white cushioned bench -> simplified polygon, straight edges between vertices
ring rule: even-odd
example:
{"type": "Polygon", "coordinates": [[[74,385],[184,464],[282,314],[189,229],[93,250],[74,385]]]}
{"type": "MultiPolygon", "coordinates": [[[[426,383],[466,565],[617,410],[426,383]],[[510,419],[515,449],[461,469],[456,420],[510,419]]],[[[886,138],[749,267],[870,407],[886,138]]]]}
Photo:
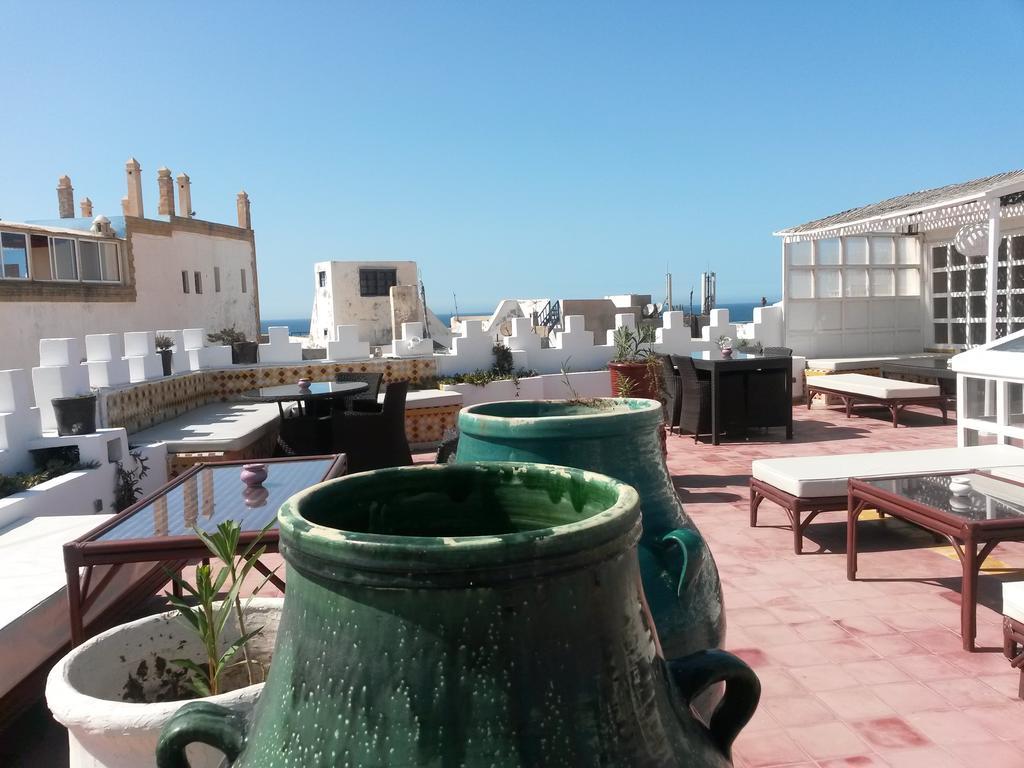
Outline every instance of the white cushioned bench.
{"type": "MultiPolygon", "coordinates": [[[[39,668],[46,664],[45,673],[54,660],[54,656],[70,644],[70,628],[63,546],[113,517],[102,515],[58,515],[19,519],[0,529],[0,560],[5,564],[0,579],[0,673],[0,721],[16,713],[23,697],[10,693],[30,682],[39,668]]],[[[167,580],[162,563],[124,564],[83,618],[87,626],[99,620],[102,614],[119,611],[130,605],[132,596],[140,597],[154,592],[167,580]]],[[[98,566],[93,575],[96,583],[105,576],[111,566],[98,566]]],[[[29,691],[41,695],[41,678],[39,691],[29,691]]]]}
{"type": "Polygon", "coordinates": [[[1013,666],[1021,670],[1018,691],[1018,697],[1024,700],[1024,581],[1002,583],[1002,602],[1004,645],[1003,653],[1013,666]]]}
{"type": "Polygon", "coordinates": [[[276,403],[229,403],[208,404],[177,417],[132,434],[129,441],[136,444],[166,443],[168,453],[235,453],[258,441],[277,426],[280,416],[276,403]]]}
{"type": "Polygon", "coordinates": [[[847,482],[851,477],[874,478],[933,472],[955,472],[986,468],[1024,467],[1024,449],[1006,445],[986,445],[969,447],[764,459],[752,461],[750,487],[750,526],[756,526],[759,504],[766,498],[786,510],[794,533],[794,551],[801,554],[803,530],[821,512],[847,509],[847,482]]]}
{"type": "Polygon", "coordinates": [[[846,416],[850,418],[855,402],[886,407],[890,410],[894,427],[898,426],[899,414],[906,405],[926,405],[938,407],[942,413],[944,424],[947,420],[947,412],[951,398],[942,394],[939,385],[913,382],[854,373],[816,376],[807,378],[807,407],[810,408],[815,395],[831,395],[842,399],[846,410],[846,416]]]}

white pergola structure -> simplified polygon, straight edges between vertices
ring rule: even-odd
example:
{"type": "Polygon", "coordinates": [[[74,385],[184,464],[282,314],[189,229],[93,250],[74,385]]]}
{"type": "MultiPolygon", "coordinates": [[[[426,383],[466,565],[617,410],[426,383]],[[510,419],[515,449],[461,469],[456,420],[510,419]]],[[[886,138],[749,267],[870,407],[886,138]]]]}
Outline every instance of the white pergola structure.
{"type": "Polygon", "coordinates": [[[850,357],[919,352],[925,349],[963,350],[1024,328],[1024,169],[898,197],[776,232],[783,242],[783,292],[787,346],[809,357],[850,357]]]}

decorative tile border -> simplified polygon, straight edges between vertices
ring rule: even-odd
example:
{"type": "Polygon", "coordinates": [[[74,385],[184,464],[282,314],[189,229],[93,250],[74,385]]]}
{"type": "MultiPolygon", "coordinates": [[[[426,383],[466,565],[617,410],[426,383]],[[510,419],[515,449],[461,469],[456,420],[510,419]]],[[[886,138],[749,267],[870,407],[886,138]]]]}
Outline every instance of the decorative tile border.
{"type": "Polygon", "coordinates": [[[441,441],[445,430],[456,425],[458,414],[461,409],[461,405],[451,405],[422,408],[414,408],[406,410],[406,434],[408,442],[414,446],[437,443],[441,441]]]}

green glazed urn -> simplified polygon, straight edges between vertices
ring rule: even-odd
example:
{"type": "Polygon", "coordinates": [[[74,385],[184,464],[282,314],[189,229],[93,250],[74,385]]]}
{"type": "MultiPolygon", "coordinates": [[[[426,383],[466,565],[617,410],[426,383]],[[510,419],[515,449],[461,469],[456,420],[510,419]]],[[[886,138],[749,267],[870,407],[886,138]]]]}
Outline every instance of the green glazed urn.
{"type": "Polygon", "coordinates": [[[639,501],[633,488],[601,475],[563,467],[493,463],[405,467],[352,475],[321,484],[291,498],[280,510],[280,547],[287,564],[287,589],[272,669],[250,724],[207,702],[186,703],[163,729],[156,754],[159,768],[186,768],[185,746],[197,740],[222,749],[234,768],[336,767],[369,768],[501,768],[551,766],[621,768],[717,768],[730,765],[730,744],[756,708],[760,689],[756,676],[742,661],[722,651],[704,651],[679,659],[665,660],[640,584],[636,552],[640,531],[639,501]],[[706,688],[725,681],[725,697],[707,726],[691,715],[690,702],[706,688]]]}
{"type": "Polygon", "coordinates": [[[474,405],[463,409],[458,417],[459,437],[456,461],[492,461],[535,462],[568,466],[603,473],[634,487],[639,492],[643,524],[639,555],[645,593],[667,656],[680,656],[702,649],[723,647],[725,631],[725,616],[718,572],[712,555],[695,525],[686,515],[673,486],[662,448],[662,411],[660,403],[646,399],[596,398],[584,401],[516,400],[474,405]]]}

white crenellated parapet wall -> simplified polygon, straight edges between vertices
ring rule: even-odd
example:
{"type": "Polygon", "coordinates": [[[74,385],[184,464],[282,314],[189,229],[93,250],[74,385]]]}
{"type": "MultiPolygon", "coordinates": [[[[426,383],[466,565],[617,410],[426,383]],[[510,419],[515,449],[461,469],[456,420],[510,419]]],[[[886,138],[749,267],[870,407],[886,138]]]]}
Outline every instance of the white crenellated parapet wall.
{"type": "Polygon", "coordinates": [[[273,363],[277,364],[298,362],[302,362],[302,342],[291,342],[289,335],[289,328],[285,326],[269,326],[268,331],[269,344],[259,344],[259,362],[265,364],[273,363]]]}
{"type": "Polygon", "coordinates": [[[327,345],[327,360],[342,361],[366,359],[370,356],[369,342],[359,339],[359,325],[337,325],[334,340],[329,341],[327,345]]]}

